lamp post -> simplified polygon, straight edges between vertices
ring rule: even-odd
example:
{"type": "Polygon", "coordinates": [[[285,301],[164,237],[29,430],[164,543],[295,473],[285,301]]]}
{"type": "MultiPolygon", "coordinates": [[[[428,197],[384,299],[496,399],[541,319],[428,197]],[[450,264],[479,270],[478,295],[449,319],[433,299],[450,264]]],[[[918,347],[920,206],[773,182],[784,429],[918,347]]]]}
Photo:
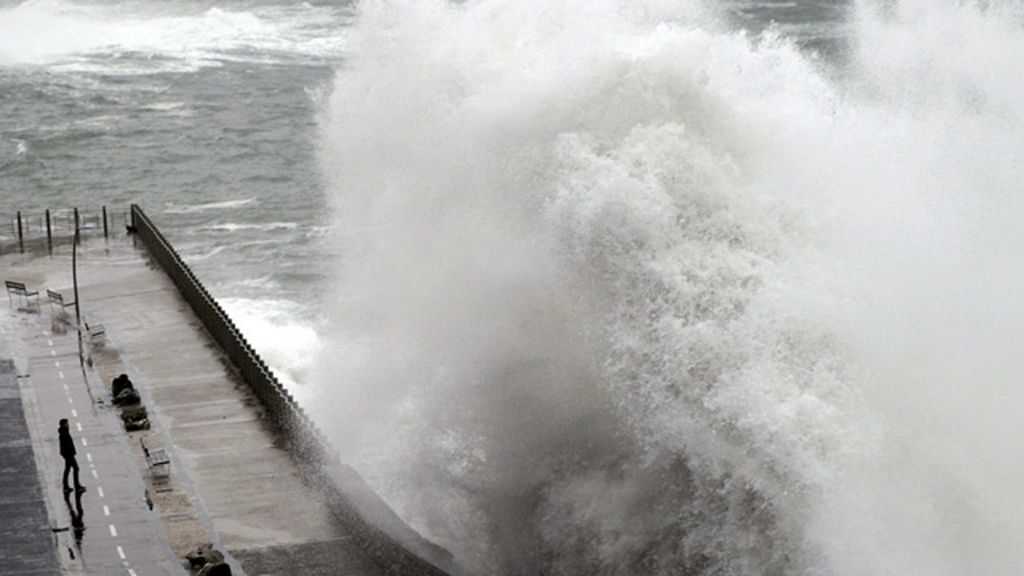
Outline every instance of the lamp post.
{"type": "Polygon", "coordinates": [[[84,366],[83,343],[81,329],[81,321],[77,275],[77,249],[80,239],[80,230],[78,224],[78,220],[76,217],[75,224],[75,230],[73,240],[72,265],[73,284],[76,318],[76,327],[78,335],[78,345],[80,365],[84,366]]]}

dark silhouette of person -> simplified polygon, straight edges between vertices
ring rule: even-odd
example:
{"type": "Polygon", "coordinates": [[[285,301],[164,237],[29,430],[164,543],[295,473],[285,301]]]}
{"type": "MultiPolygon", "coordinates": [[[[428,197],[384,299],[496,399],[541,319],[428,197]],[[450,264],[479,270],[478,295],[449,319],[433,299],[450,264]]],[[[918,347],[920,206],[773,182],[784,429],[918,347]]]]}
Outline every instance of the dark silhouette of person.
{"type": "Polygon", "coordinates": [[[60,419],[58,430],[60,449],[60,453],[64,460],[65,464],[63,475],[63,487],[66,494],[72,491],[68,484],[68,476],[70,471],[74,470],[74,475],[75,491],[80,493],[86,491],[85,487],[81,485],[79,478],[79,467],[76,458],[76,449],[70,433],[67,419],[60,419]]]}
{"type": "Polygon", "coordinates": [[[75,501],[73,507],[70,497],[70,490],[64,491],[64,498],[69,511],[71,522],[72,531],[76,547],[81,555],[81,545],[85,530],[84,517],[84,513],[82,503],[82,491],[76,491],[75,496],[75,501]]]}

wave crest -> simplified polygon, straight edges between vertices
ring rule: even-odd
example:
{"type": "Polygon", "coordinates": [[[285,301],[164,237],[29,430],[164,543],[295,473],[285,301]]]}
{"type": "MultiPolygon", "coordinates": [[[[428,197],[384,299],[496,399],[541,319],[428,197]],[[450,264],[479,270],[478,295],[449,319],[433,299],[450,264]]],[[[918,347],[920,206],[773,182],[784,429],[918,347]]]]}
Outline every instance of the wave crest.
{"type": "Polygon", "coordinates": [[[1024,40],[998,11],[907,2],[931,17],[879,16],[865,4],[851,23],[857,47],[842,77],[771,33],[755,38],[714,28],[698,3],[536,2],[366,2],[356,31],[359,52],[337,78],[325,128],[325,170],[332,180],[341,260],[332,335],[319,367],[320,418],[347,458],[412,524],[450,549],[471,572],[505,574],[910,574],[1013,573],[1022,554],[1001,535],[1019,533],[1020,520],[995,511],[985,494],[1020,513],[1024,503],[1006,488],[1024,475],[1021,463],[992,464],[986,446],[1007,442],[996,426],[953,407],[967,403],[997,415],[1016,379],[1006,345],[963,349],[960,334],[994,345],[1001,337],[1024,343],[995,324],[971,324],[968,318],[1024,317],[1006,282],[974,283],[993,274],[958,256],[968,249],[1015,279],[1022,270],[1009,257],[1018,230],[978,196],[995,197],[1002,208],[1016,205],[1021,126],[1011,62],[1024,40]],[[973,63],[993,67],[980,74],[937,40],[945,33],[927,22],[961,21],[973,63]],[[878,50],[897,50],[892,69],[930,71],[931,93],[914,90],[914,77],[889,72],[878,50]],[[972,525],[979,536],[963,535],[940,547],[936,535],[951,522],[972,525]],[[990,107],[947,96],[965,83],[990,107]],[[954,507],[935,497],[947,489],[959,495],[954,507]],[[967,376],[984,357],[984,380],[967,376]]]}

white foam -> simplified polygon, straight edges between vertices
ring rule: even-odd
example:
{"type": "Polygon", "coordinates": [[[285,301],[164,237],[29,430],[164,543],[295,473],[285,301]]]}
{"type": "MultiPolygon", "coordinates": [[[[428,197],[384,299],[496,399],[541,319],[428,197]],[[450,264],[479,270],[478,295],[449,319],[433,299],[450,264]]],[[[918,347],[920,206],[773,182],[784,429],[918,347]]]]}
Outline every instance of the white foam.
{"type": "Polygon", "coordinates": [[[215,246],[213,247],[198,253],[186,253],[182,255],[188,263],[205,261],[218,255],[224,251],[227,247],[225,246],[215,246]]]}
{"type": "Polygon", "coordinates": [[[324,163],[335,205],[339,266],[332,335],[318,366],[318,412],[345,457],[416,527],[448,548],[474,573],[501,574],[1016,574],[1024,559],[1017,535],[1024,533],[1024,390],[1020,386],[1019,352],[1024,347],[1020,216],[1024,121],[1019,69],[1024,47],[1015,5],[903,1],[876,15],[873,3],[860,2],[850,67],[833,76],[777,36],[752,39],[708,26],[698,5],[655,1],[527,0],[515,2],[368,2],[355,33],[359,50],[338,74],[325,123],[324,163]]]}
{"type": "Polygon", "coordinates": [[[12,7],[0,9],[0,65],[50,65],[56,71],[99,72],[114,74],[136,74],[189,71],[227,61],[272,61],[297,57],[328,59],[337,58],[344,50],[343,27],[347,19],[346,8],[315,6],[303,3],[286,6],[269,6],[240,10],[213,7],[201,12],[190,9],[187,4],[131,3],[124,4],[75,3],[64,0],[28,0],[12,7]]]}
{"type": "Polygon", "coordinates": [[[219,298],[222,305],[242,332],[279,378],[302,404],[310,401],[309,387],[301,384],[309,381],[309,372],[315,359],[321,350],[321,343],[316,328],[305,319],[308,315],[307,308],[293,301],[238,298],[219,298]]]}
{"type": "Polygon", "coordinates": [[[258,231],[291,230],[297,228],[298,224],[294,222],[279,222],[257,223],[242,223],[227,222],[209,225],[205,229],[222,232],[231,232],[251,230],[258,231]]]}
{"type": "Polygon", "coordinates": [[[161,112],[169,112],[178,111],[186,107],[185,102],[157,102],[141,107],[146,110],[161,112]]]}
{"type": "Polygon", "coordinates": [[[249,205],[256,200],[252,198],[243,198],[243,199],[184,205],[172,203],[165,204],[164,208],[164,212],[168,214],[193,214],[211,211],[230,210],[249,205]]]}

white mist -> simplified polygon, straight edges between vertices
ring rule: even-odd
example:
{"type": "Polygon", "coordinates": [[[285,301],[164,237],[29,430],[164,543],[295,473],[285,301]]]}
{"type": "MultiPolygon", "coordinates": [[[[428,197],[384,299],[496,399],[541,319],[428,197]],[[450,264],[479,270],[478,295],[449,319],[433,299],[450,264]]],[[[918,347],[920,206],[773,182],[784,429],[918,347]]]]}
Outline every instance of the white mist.
{"type": "Polygon", "coordinates": [[[333,192],[340,254],[335,303],[328,312],[333,331],[319,361],[317,416],[347,459],[415,526],[476,574],[1016,574],[1024,563],[1024,426],[1019,354],[1024,347],[1021,199],[1024,37],[1019,2],[956,5],[917,1],[856,6],[850,24],[854,47],[843,69],[828,71],[784,40],[750,38],[723,30],[698,3],[526,0],[464,3],[364,1],[354,35],[355,55],[339,72],[324,119],[324,164],[333,192]]]}

